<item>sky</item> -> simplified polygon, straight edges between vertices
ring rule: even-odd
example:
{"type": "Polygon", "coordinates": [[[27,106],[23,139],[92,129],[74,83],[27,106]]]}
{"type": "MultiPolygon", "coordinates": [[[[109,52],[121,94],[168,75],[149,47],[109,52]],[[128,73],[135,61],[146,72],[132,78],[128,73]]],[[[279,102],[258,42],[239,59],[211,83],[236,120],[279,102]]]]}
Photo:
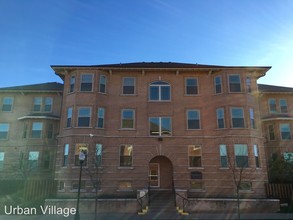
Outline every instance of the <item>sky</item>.
{"type": "Polygon", "coordinates": [[[272,66],[266,76],[259,79],[257,83],[293,87],[293,0],[146,0],[49,0],[45,1],[35,0],[0,0],[0,87],[5,87],[50,82],[62,82],[50,67],[52,65],[92,65],[137,62],[175,62],[233,66],[272,66]]]}

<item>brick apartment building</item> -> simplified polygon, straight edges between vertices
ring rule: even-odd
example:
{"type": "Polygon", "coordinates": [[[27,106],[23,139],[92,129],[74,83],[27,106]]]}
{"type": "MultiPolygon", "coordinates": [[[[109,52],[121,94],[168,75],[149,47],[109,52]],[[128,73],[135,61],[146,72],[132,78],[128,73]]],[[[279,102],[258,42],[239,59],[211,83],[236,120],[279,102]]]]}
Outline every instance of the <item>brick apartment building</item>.
{"type": "Polygon", "coordinates": [[[239,172],[243,170],[240,191],[241,197],[250,198],[265,198],[264,183],[268,182],[267,173],[268,162],[274,154],[280,155],[287,160],[292,160],[293,148],[292,134],[293,108],[293,88],[257,84],[257,79],[264,76],[270,67],[219,66],[177,63],[143,62],[138,63],[86,66],[51,66],[56,74],[60,76],[65,84],[52,83],[0,88],[0,180],[49,179],[56,179],[58,183],[57,197],[76,198],[79,174],[79,151],[81,147],[88,147],[88,156],[84,164],[81,188],[82,197],[93,197],[97,186],[99,197],[123,197],[136,196],[137,190],[150,188],[157,189],[174,189],[183,193],[190,198],[222,198],[235,196],[235,186],[233,176],[239,179],[239,172]]]}
{"type": "Polygon", "coordinates": [[[79,167],[78,155],[80,146],[88,146],[88,155],[81,184],[83,196],[92,196],[94,191],[93,184],[98,186],[100,196],[107,195],[123,196],[136,193],[137,189],[150,188],[185,190],[188,197],[233,197],[235,193],[235,186],[233,182],[233,173],[243,169],[243,178],[240,188],[241,194],[246,197],[261,198],[265,197],[264,185],[267,181],[267,169],[262,129],[257,80],[266,74],[270,67],[217,66],[179,63],[143,63],[136,63],[89,66],[52,66],[53,71],[64,80],[64,87],[56,164],[56,178],[59,182],[58,195],[75,197],[78,185],[79,167]]]}
{"type": "Polygon", "coordinates": [[[22,181],[30,179],[54,179],[55,161],[55,157],[57,145],[56,136],[59,131],[59,126],[63,88],[63,84],[55,83],[44,83],[40,84],[0,88],[0,104],[1,108],[0,113],[0,183],[1,187],[5,187],[5,183],[13,191],[13,181],[22,181]]]}

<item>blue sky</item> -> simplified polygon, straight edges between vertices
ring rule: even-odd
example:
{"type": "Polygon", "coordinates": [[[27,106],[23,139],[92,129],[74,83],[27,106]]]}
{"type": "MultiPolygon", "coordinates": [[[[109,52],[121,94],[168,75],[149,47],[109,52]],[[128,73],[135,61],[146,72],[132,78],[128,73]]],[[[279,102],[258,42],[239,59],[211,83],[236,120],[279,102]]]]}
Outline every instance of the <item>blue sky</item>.
{"type": "Polygon", "coordinates": [[[201,64],[243,66],[272,66],[271,70],[258,82],[267,84],[293,87],[293,0],[287,0],[176,0],[93,0],[50,0],[46,1],[34,0],[0,0],[0,25],[1,29],[0,40],[0,87],[30,84],[56,81],[61,82],[49,65],[88,65],[150,61],[197,63],[201,64]]]}

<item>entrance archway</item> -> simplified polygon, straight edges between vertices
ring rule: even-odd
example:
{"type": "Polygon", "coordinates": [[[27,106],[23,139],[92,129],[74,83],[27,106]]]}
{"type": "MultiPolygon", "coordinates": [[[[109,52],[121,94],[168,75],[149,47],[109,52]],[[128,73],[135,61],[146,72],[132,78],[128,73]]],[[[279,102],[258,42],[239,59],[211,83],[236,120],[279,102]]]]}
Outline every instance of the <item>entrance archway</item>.
{"type": "Polygon", "coordinates": [[[153,188],[168,189],[172,189],[173,170],[173,166],[172,163],[167,157],[163,156],[157,156],[153,158],[152,158],[149,163],[149,179],[150,187],[153,188]]]}

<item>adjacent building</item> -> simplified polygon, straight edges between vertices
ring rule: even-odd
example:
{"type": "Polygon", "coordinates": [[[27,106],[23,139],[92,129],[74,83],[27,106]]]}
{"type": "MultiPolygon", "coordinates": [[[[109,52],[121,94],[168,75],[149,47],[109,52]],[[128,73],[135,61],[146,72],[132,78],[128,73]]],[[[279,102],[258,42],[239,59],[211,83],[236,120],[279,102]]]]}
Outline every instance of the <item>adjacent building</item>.
{"type": "MultiPolygon", "coordinates": [[[[22,181],[30,179],[54,179],[55,163],[55,157],[57,146],[57,141],[56,137],[59,131],[59,126],[63,88],[63,84],[57,83],[45,83],[41,84],[29,85],[3,88],[0,89],[0,167],[0,180],[5,181],[8,185],[15,181],[22,181]]],[[[4,187],[3,181],[0,185],[4,187]]]]}

